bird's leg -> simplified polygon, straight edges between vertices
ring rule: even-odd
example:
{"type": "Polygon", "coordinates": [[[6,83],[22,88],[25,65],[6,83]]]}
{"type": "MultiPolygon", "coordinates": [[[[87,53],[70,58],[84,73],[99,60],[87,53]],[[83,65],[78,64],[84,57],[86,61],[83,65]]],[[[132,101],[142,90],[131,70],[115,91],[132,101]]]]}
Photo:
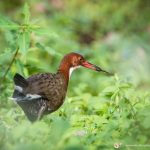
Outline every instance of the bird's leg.
{"type": "Polygon", "coordinates": [[[39,111],[37,120],[40,120],[43,114],[43,113],[46,109],[46,103],[44,103],[39,111]]]}

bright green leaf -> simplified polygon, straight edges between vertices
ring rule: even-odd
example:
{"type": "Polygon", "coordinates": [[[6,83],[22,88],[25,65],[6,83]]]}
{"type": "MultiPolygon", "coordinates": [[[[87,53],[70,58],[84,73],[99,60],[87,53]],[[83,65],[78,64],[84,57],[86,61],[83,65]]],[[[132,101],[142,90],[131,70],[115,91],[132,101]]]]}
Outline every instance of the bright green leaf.
{"type": "Polygon", "coordinates": [[[21,53],[26,54],[27,51],[29,47],[30,41],[30,32],[22,32],[24,33],[20,33],[18,37],[18,41],[19,49],[21,53]]]}
{"type": "Polygon", "coordinates": [[[38,35],[43,35],[47,36],[51,38],[58,38],[58,34],[57,34],[54,32],[47,29],[35,28],[37,29],[33,29],[33,32],[37,34],[38,35]]]}
{"type": "Polygon", "coordinates": [[[15,30],[19,28],[19,25],[14,22],[3,16],[0,16],[0,28],[7,29],[12,29],[10,30],[14,29],[15,30]]]}
{"type": "Polygon", "coordinates": [[[28,4],[26,3],[24,6],[23,10],[24,20],[24,24],[29,24],[30,17],[30,13],[28,4]]]}

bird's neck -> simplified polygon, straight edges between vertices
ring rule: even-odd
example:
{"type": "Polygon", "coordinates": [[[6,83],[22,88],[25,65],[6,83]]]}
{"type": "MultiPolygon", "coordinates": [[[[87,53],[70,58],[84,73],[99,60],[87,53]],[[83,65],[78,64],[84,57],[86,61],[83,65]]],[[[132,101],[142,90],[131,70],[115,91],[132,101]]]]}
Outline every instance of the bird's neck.
{"type": "Polygon", "coordinates": [[[65,61],[62,61],[59,67],[58,72],[59,73],[63,74],[63,75],[65,78],[67,84],[67,86],[69,81],[70,75],[70,68],[71,68],[69,63],[65,61]]]}

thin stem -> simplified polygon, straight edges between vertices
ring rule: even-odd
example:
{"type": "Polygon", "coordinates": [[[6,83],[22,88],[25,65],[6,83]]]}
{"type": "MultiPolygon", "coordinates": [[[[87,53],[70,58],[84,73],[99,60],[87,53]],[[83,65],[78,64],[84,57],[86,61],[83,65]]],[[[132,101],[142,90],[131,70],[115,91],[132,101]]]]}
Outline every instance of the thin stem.
{"type": "Polygon", "coordinates": [[[18,53],[19,48],[17,48],[17,49],[12,59],[12,60],[9,65],[7,69],[2,78],[1,82],[5,80],[5,78],[12,66],[18,53]]]}

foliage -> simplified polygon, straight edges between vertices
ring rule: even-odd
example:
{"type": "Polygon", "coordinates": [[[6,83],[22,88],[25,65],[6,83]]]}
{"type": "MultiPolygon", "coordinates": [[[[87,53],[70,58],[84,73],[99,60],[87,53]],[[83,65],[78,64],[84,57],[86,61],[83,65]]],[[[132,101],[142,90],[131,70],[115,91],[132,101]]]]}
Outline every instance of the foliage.
{"type": "Polygon", "coordinates": [[[149,149],[150,145],[150,135],[149,131],[150,127],[150,94],[149,89],[150,81],[149,76],[150,72],[149,67],[150,63],[149,58],[149,8],[149,1],[143,1],[137,0],[124,2],[119,0],[112,2],[108,0],[104,1],[93,0],[91,1],[80,0],[64,1],[49,1],[41,2],[38,0],[31,0],[26,4],[22,1],[14,1],[14,3],[7,5],[4,3],[0,2],[0,6],[2,13],[0,17],[0,39],[1,43],[0,60],[0,149],[5,150],[53,149],[56,150],[61,149],[70,150],[113,149],[118,146],[121,149],[149,149]],[[27,119],[20,108],[10,100],[13,90],[13,75],[18,72],[26,77],[34,73],[41,72],[55,72],[59,62],[63,55],[72,51],[76,51],[82,53],[91,63],[100,64],[105,68],[116,73],[112,78],[99,73],[84,69],[80,69],[72,75],[68,89],[68,93],[64,104],[58,111],[45,117],[41,121],[31,124],[27,119]]]}

